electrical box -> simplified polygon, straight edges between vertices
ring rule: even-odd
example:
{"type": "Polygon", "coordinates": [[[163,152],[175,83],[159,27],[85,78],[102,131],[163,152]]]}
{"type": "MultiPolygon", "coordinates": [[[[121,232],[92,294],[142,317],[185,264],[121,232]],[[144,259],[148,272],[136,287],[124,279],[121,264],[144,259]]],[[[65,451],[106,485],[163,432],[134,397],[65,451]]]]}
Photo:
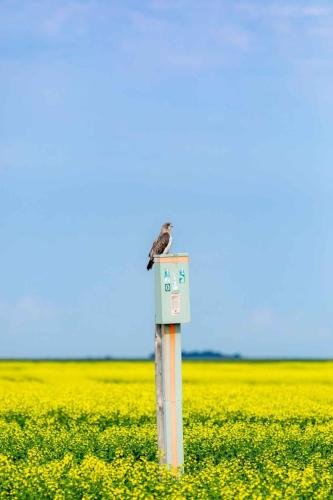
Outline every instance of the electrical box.
{"type": "Polygon", "coordinates": [[[154,257],[155,279],[155,324],[176,324],[190,322],[189,276],[189,256],[185,253],[180,253],[176,254],[167,254],[157,255],[154,257]]]}

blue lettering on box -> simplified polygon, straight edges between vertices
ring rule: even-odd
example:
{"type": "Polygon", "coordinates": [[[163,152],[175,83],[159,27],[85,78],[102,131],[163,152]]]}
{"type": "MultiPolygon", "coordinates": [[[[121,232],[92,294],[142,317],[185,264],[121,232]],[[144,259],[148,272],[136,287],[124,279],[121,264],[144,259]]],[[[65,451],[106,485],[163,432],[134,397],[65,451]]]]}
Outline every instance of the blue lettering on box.
{"type": "Polygon", "coordinates": [[[185,271],[184,269],[180,269],[179,272],[179,281],[180,285],[181,283],[185,283],[185,271]]]}

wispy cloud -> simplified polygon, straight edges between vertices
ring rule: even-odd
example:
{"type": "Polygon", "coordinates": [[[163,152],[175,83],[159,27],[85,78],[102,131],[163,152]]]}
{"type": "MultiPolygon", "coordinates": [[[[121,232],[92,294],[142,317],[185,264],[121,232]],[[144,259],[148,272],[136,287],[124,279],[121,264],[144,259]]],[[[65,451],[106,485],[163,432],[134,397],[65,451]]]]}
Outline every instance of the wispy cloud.
{"type": "Polygon", "coordinates": [[[272,37],[278,37],[283,33],[280,39],[281,45],[289,47],[289,55],[292,56],[296,45],[298,49],[303,48],[304,53],[310,49],[324,51],[326,47],[319,45],[322,41],[333,40],[333,33],[332,29],[333,17],[333,6],[325,3],[309,4],[301,1],[296,3],[275,3],[241,2],[235,5],[235,13],[239,16],[240,22],[248,20],[254,21],[253,30],[259,35],[266,27],[272,30],[272,37]]]}
{"type": "Polygon", "coordinates": [[[54,305],[50,304],[49,302],[38,296],[27,295],[20,298],[16,301],[12,302],[1,300],[0,303],[0,323],[6,326],[6,330],[13,334],[19,333],[23,330],[28,331],[32,328],[43,328],[52,321],[56,317],[57,311],[54,305]]]}
{"type": "Polygon", "coordinates": [[[121,45],[122,49],[135,60],[146,66],[168,69],[180,69],[201,71],[207,69],[217,68],[235,58],[249,51],[251,47],[251,32],[231,16],[229,11],[221,11],[214,2],[208,6],[200,2],[196,3],[194,7],[187,3],[180,8],[178,3],[174,2],[172,6],[158,3],[159,9],[154,1],[154,10],[128,11],[128,17],[131,27],[126,38],[121,45]]]}
{"type": "Polygon", "coordinates": [[[277,18],[281,17],[286,18],[312,18],[325,17],[333,14],[333,7],[323,4],[306,5],[305,2],[301,2],[296,3],[282,3],[284,2],[277,3],[273,2],[271,3],[267,2],[263,3],[253,2],[240,2],[236,4],[235,8],[238,13],[245,14],[249,17],[264,18],[270,17],[277,18]]]}
{"type": "Polygon", "coordinates": [[[300,325],[304,320],[304,315],[298,311],[292,311],[286,312],[279,311],[273,307],[267,306],[258,306],[249,311],[245,320],[245,329],[252,334],[262,334],[266,335],[275,334],[284,336],[286,338],[290,335],[294,335],[294,331],[300,331],[300,325]]]}
{"type": "Polygon", "coordinates": [[[264,329],[270,328],[277,322],[278,318],[276,312],[272,308],[268,307],[259,307],[254,309],[250,312],[248,322],[251,327],[255,328],[264,329]]]}
{"type": "MultiPolygon", "coordinates": [[[[277,61],[284,65],[298,84],[311,88],[311,79],[319,77],[311,74],[313,66],[318,62],[326,64],[324,79],[333,72],[333,6],[327,2],[310,3],[304,0],[296,2],[275,2],[243,1],[235,2],[175,0],[144,0],[138,3],[126,2],[116,3],[99,0],[83,2],[76,0],[66,2],[62,0],[25,2],[21,0],[5,1],[0,4],[0,35],[6,48],[5,56],[16,58],[18,53],[31,60],[40,52],[75,62],[77,53],[85,57],[90,50],[97,51],[107,69],[135,74],[136,78],[150,81],[171,74],[193,74],[217,71],[221,68],[240,67],[244,64],[251,65],[264,73],[277,61]]],[[[324,94],[330,92],[326,85],[324,94]]]]}
{"type": "MultiPolygon", "coordinates": [[[[61,1],[44,1],[24,2],[20,0],[12,1],[6,0],[0,4],[0,36],[5,40],[6,44],[10,43],[15,44],[21,42],[30,40],[39,41],[40,45],[47,42],[54,42],[63,43],[73,40],[83,39],[84,37],[89,36],[90,30],[95,28],[95,23],[98,24],[105,14],[105,8],[103,2],[89,2],[71,1],[67,2],[61,1]]],[[[31,48],[31,50],[36,46],[36,42],[31,48]]],[[[106,11],[111,12],[110,7],[106,11]]]]}
{"type": "Polygon", "coordinates": [[[277,37],[277,44],[282,31],[281,46],[289,46],[289,57],[301,44],[307,52],[308,37],[312,37],[311,42],[313,51],[321,39],[333,39],[332,31],[333,7],[325,3],[312,4],[302,1],[296,3],[256,2],[219,2],[215,0],[208,3],[200,0],[194,4],[188,0],[147,0],[134,6],[129,3],[109,4],[100,0],[84,2],[76,1],[38,1],[32,2],[12,1],[6,0],[0,6],[0,33],[15,44],[15,38],[29,37],[60,44],[76,40],[82,41],[86,39],[92,43],[101,42],[106,46],[110,44],[147,66],[184,68],[193,69],[217,67],[240,55],[258,50],[262,53],[261,37],[277,37]],[[269,27],[273,30],[271,34],[266,33],[269,27]],[[301,35],[303,40],[295,40],[301,35]]]}
{"type": "Polygon", "coordinates": [[[67,33],[70,32],[75,36],[81,36],[85,34],[91,18],[96,15],[96,5],[91,2],[84,3],[80,2],[69,2],[56,8],[48,14],[42,19],[40,24],[41,32],[50,37],[58,37],[67,33]]]}

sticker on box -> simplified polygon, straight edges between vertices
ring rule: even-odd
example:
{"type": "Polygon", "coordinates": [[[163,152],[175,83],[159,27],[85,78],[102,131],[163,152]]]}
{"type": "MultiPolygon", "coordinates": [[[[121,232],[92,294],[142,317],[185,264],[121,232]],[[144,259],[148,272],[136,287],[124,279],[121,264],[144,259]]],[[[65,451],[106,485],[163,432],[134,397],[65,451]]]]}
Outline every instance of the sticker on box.
{"type": "Polygon", "coordinates": [[[171,315],[174,316],[180,314],[180,294],[178,293],[172,293],[171,296],[171,315]]]}

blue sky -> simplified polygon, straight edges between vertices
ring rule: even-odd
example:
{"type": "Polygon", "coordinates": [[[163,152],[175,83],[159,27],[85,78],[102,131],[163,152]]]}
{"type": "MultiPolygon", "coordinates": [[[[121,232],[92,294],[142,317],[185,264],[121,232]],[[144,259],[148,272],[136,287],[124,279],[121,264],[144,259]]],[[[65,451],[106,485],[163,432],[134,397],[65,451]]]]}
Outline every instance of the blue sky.
{"type": "Polygon", "coordinates": [[[153,350],[153,275],[145,270],[147,253],[161,223],[170,219],[174,225],[174,252],[189,252],[191,259],[192,323],[183,327],[184,349],[214,349],[251,356],[333,356],[332,182],[333,68],[333,4],[327,1],[227,1],[165,0],[115,1],[3,0],[0,5],[0,221],[1,232],[0,289],[0,357],[79,356],[144,356],[153,350]]]}

